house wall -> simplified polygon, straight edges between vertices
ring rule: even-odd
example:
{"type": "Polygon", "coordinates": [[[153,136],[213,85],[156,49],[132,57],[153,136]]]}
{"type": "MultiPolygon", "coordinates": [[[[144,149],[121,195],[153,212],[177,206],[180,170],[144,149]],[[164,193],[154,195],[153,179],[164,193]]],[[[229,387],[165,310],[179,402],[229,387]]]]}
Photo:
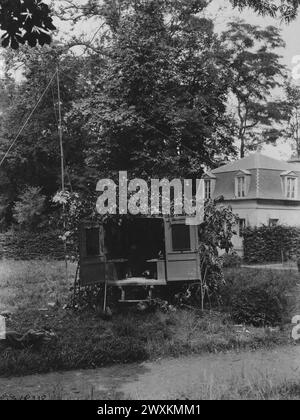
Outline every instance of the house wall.
{"type": "MultiPolygon", "coordinates": [[[[290,226],[300,226],[300,202],[288,202],[272,200],[249,200],[245,199],[243,200],[238,200],[226,201],[226,204],[231,206],[234,213],[240,218],[246,220],[246,226],[259,226],[264,224],[269,225],[269,219],[278,219],[278,223],[290,226]]],[[[234,249],[241,255],[243,254],[243,238],[236,234],[233,238],[234,249]]],[[[238,226],[236,230],[238,231],[238,226]]]]}

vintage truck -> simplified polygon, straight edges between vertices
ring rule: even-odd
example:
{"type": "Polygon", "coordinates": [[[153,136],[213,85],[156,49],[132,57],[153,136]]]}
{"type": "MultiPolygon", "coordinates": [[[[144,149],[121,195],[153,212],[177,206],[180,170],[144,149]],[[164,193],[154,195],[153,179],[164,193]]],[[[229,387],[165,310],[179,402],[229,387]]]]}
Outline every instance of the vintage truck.
{"type": "Polygon", "coordinates": [[[200,272],[198,226],[186,224],[186,217],[140,217],[103,223],[86,222],[82,223],[80,231],[80,266],[79,285],[84,286],[103,282],[106,286],[117,286],[120,290],[120,301],[127,301],[125,291],[130,286],[143,286],[147,288],[150,297],[154,287],[169,285],[175,282],[196,282],[200,280],[200,272]]]}

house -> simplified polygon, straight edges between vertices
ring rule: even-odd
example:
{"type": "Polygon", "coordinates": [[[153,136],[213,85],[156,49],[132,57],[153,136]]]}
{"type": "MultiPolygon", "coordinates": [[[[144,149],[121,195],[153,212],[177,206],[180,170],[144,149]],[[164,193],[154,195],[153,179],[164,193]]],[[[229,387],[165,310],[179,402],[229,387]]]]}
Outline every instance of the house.
{"type": "Polygon", "coordinates": [[[233,240],[235,250],[242,255],[243,248],[242,231],[247,226],[251,226],[284,224],[292,226],[300,226],[300,160],[292,160],[288,162],[277,160],[259,153],[254,153],[244,158],[220,167],[204,174],[205,199],[223,196],[226,204],[230,205],[239,219],[238,223],[237,234],[233,240]]]}

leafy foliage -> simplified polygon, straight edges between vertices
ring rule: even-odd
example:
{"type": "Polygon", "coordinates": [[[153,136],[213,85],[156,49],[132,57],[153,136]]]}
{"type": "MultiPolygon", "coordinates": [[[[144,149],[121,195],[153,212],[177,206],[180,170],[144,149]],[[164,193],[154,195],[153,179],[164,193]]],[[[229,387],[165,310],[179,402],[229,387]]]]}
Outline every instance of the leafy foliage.
{"type": "Polygon", "coordinates": [[[234,228],[237,222],[237,218],[229,207],[221,204],[222,199],[217,200],[210,200],[206,202],[205,209],[204,221],[199,227],[199,238],[200,242],[199,246],[200,262],[200,282],[189,286],[187,292],[192,299],[197,298],[201,305],[202,311],[206,303],[218,302],[220,298],[220,288],[224,283],[223,258],[219,256],[219,250],[225,250],[227,253],[232,247],[232,237],[235,233],[234,228]]]}
{"type": "Polygon", "coordinates": [[[278,48],[283,47],[284,43],[277,28],[270,26],[263,28],[238,20],[230,23],[227,30],[223,34],[223,38],[228,48],[228,64],[232,70],[231,77],[231,91],[236,102],[237,126],[236,136],[240,143],[240,155],[244,158],[245,151],[256,148],[263,142],[275,142],[282,132],[275,125],[285,118],[285,102],[271,99],[274,88],[283,85],[285,74],[285,67],[280,64],[280,55],[274,51],[278,48]]]}
{"type": "MultiPolygon", "coordinates": [[[[59,60],[60,66],[61,99],[63,103],[63,118],[76,100],[84,94],[89,81],[84,76],[84,67],[83,60],[64,53],[64,49],[58,45],[50,47],[31,49],[23,46],[17,54],[9,50],[5,51],[4,56],[6,64],[6,91],[8,99],[5,110],[2,116],[2,123],[0,127],[0,154],[4,154],[15,137],[22,124],[28,116],[56,71],[59,60]],[[22,64],[24,79],[18,84],[10,77],[9,73],[22,64]]],[[[48,89],[34,115],[25,128],[1,168],[0,190],[9,203],[14,202],[22,190],[28,185],[41,186],[45,195],[49,198],[58,190],[61,183],[59,151],[58,122],[58,103],[56,78],[50,89],[48,89]]],[[[63,120],[63,135],[66,171],[65,183],[71,189],[74,184],[80,185],[82,169],[84,165],[82,152],[84,139],[78,129],[78,121],[66,126],[63,120]]],[[[8,225],[12,220],[12,206],[5,206],[4,212],[8,225]]],[[[90,62],[85,60],[87,68],[90,62]]],[[[48,206],[48,211],[52,210],[48,206]]]]}
{"type": "MultiPolygon", "coordinates": [[[[296,18],[299,6],[299,0],[284,0],[280,2],[273,0],[264,1],[258,0],[230,0],[230,2],[234,8],[241,10],[248,8],[253,9],[257,14],[265,16],[280,17],[288,22],[296,18]]],[[[127,6],[126,1],[122,0],[106,0],[103,2],[99,0],[86,0],[85,4],[74,0],[67,0],[64,2],[68,5],[61,6],[63,10],[67,9],[68,13],[68,19],[77,22],[82,16],[89,17],[104,13],[105,10],[112,9],[113,13],[109,13],[110,21],[116,23],[118,22],[119,15],[123,5],[127,6]]],[[[185,3],[185,6],[193,8],[197,1],[198,0],[181,0],[182,3],[185,3]]],[[[172,3],[179,3],[179,0],[175,1],[172,3]]],[[[170,4],[173,1],[169,1],[170,4]]]]}
{"type": "MultiPolygon", "coordinates": [[[[61,92],[63,107],[63,130],[66,170],[66,183],[69,189],[89,195],[100,176],[113,178],[117,171],[127,168],[130,174],[145,178],[157,176],[183,176],[199,177],[203,163],[214,165],[219,156],[232,153],[231,123],[226,116],[227,86],[227,70],[222,63],[223,49],[214,31],[212,22],[194,14],[202,11],[206,3],[202,1],[195,1],[192,8],[188,2],[173,3],[154,1],[150,2],[124,2],[118,24],[111,24],[106,43],[105,55],[89,51],[85,58],[73,56],[65,46],[54,44],[50,47],[33,49],[22,47],[17,55],[8,50],[5,54],[6,68],[6,85],[9,101],[2,119],[0,151],[5,154],[21,123],[27,117],[55,71],[59,61],[61,92]],[[9,75],[21,62],[24,78],[18,86],[9,75]]],[[[1,169],[6,183],[0,187],[5,203],[3,218],[9,225],[12,219],[10,203],[17,199],[18,191],[26,185],[41,186],[44,194],[50,197],[58,190],[61,183],[57,126],[58,103],[55,83],[46,93],[36,113],[23,132],[1,169]]],[[[107,6],[102,18],[110,25],[113,9],[107,6]]]]}
{"type": "MultiPolygon", "coordinates": [[[[0,258],[3,258],[13,260],[23,260],[21,261],[46,259],[59,260],[63,260],[65,255],[63,243],[59,238],[61,231],[53,228],[51,229],[44,229],[41,231],[34,231],[22,230],[10,231],[0,234],[0,258]]],[[[68,256],[77,255],[77,247],[72,248],[69,240],[67,250],[68,256]]]]}
{"type": "Polygon", "coordinates": [[[234,251],[229,252],[231,253],[226,253],[223,255],[222,256],[223,267],[225,268],[229,268],[240,267],[242,263],[242,258],[234,251]]]}
{"type": "Polygon", "coordinates": [[[264,270],[255,270],[235,269],[229,270],[226,274],[226,282],[221,291],[222,301],[224,305],[228,308],[234,321],[240,323],[257,326],[273,326],[278,325],[284,322],[288,314],[289,306],[289,296],[297,282],[297,275],[282,276],[282,272],[278,271],[264,270]]]}
{"type": "MultiPolygon", "coordinates": [[[[8,48],[4,53],[5,63],[5,83],[0,88],[5,94],[1,97],[3,113],[0,123],[0,155],[4,154],[59,65],[63,118],[63,134],[65,153],[66,177],[65,182],[71,194],[76,192],[89,201],[99,177],[114,178],[119,170],[128,170],[130,177],[136,176],[146,179],[165,176],[199,178],[204,165],[214,167],[225,157],[236,154],[233,144],[236,123],[227,113],[228,95],[238,68],[229,65],[235,58],[236,50],[225,36],[221,39],[214,30],[213,22],[204,15],[208,1],[130,0],[77,2],[67,0],[58,14],[63,19],[77,22],[86,17],[95,17],[101,26],[89,44],[74,36],[68,43],[34,48],[22,46],[16,54],[8,48]],[[21,66],[23,79],[17,84],[11,74],[21,66]],[[86,47],[81,56],[73,55],[71,48],[78,45],[86,47]]],[[[44,195],[50,199],[61,185],[57,118],[58,108],[57,90],[54,82],[1,168],[0,187],[2,228],[8,228],[13,220],[13,205],[22,190],[28,185],[41,187],[44,195]]],[[[267,38],[267,45],[272,48],[280,44],[279,34],[272,28],[265,31],[245,25],[242,29],[236,26],[230,36],[234,46],[244,42],[244,56],[251,65],[250,42],[256,44],[267,38]]],[[[278,105],[260,110],[265,83],[254,89],[257,96],[251,117],[259,115],[260,122],[268,123],[280,118],[278,105]]],[[[261,49],[261,66],[276,69],[276,54],[266,56],[266,50],[261,49]],[[270,57],[272,65],[265,63],[270,57]]],[[[250,83],[267,77],[253,65],[250,83]]],[[[272,13],[266,4],[256,6],[250,0],[249,5],[260,12],[272,13]]],[[[46,211],[53,212],[53,205],[47,200],[46,211]]],[[[248,2],[234,2],[235,6],[245,7],[248,2]]]]}
{"type": "Polygon", "coordinates": [[[234,295],[234,301],[232,311],[233,319],[238,323],[243,323],[256,326],[276,325],[282,321],[283,308],[287,305],[286,300],[283,296],[274,290],[265,288],[267,287],[264,283],[254,286],[250,286],[247,288],[234,295]]]}
{"type": "Polygon", "coordinates": [[[223,49],[215,33],[211,21],[200,16],[207,3],[202,0],[187,3],[186,1],[172,2],[153,0],[146,2],[139,0],[124,3],[117,20],[113,19],[113,8],[107,8],[105,16],[106,22],[109,27],[109,39],[108,60],[95,80],[93,90],[88,98],[78,102],[77,107],[71,111],[70,118],[74,120],[84,117],[83,133],[89,133],[86,149],[86,159],[89,171],[112,175],[121,168],[141,177],[195,175],[202,163],[211,164],[220,155],[231,152],[231,123],[225,118],[228,82],[227,71],[222,64],[223,49]]]}
{"type": "Polygon", "coordinates": [[[258,14],[263,15],[269,15],[273,17],[279,16],[288,22],[296,18],[298,10],[299,4],[299,0],[286,0],[279,2],[273,0],[269,1],[251,0],[230,0],[234,7],[238,7],[240,10],[244,8],[249,7],[255,10],[258,14]]]}
{"type": "Polygon", "coordinates": [[[295,153],[296,157],[300,157],[300,89],[298,85],[294,85],[290,82],[288,82],[285,87],[286,93],[286,121],[285,128],[283,131],[283,135],[287,142],[291,143],[291,146],[295,153]]]}
{"type": "Polygon", "coordinates": [[[71,193],[67,191],[58,191],[52,199],[57,209],[57,214],[60,214],[57,221],[57,226],[60,230],[59,239],[65,243],[67,249],[69,249],[69,256],[78,260],[78,232],[83,219],[96,220],[100,216],[96,213],[96,209],[95,205],[96,199],[93,195],[84,198],[77,193],[71,193]]]}
{"type": "Polygon", "coordinates": [[[45,204],[46,196],[41,194],[41,188],[28,186],[19,198],[19,201],[16,202],[14,208],[14,217],[17,222],[20,226],[24,228],[31,229],[37,226],[39,221],[41,220],[41,216],[43,212],[45,204]]]}
{"type": "Polygon", "coordinates": [[[51,43],[51,31],[56,29],[52,22],[52,18],[50,14],[50,10],[48,5],[40,0],[0,0],[0,30],[4,31],[1,42],[3,47],[7,47],[9,46],[14,49],[18,49],[19,45],[26,42],[32,47],[38,44],[42,45],[51,43]]]}
{"type": "Polygon", "coordinates": [[[264,225],[260,227],[248,227],[243,231],[244,243],[244,258],[245,262],[250,263],[279,262],[285,261],[291,259],[295,259],[299,257],[300,241],[300,229],[296,227],[292,227],[279,225],[275,226],[268,226],[264,225]]]}

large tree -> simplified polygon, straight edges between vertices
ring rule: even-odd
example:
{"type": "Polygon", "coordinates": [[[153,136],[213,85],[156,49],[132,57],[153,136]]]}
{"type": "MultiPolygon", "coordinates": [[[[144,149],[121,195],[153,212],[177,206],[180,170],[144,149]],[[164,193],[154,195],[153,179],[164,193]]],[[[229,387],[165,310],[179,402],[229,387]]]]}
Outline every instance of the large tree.
{"type": "Polygon", "coordinates": [[[288,81],[285,87],[286,97],[286,119],[283,130],[283,136],[290,145],[296,157],[299,158],[300,156],[300,87],[294,84],[290,81],[288,81]]]}
{"type": "MultiPolygon", "coordinates": [[[[1,1],[0,25],[5,12],[21,30],[18,38],[12,34],[4,45],[14,47],[28,40],[29,46],[22,46],[15,56],[8,47],[5,54],[6,70],[5,88],[8,94],[2,125],[1,156],[7,151],[19,128],[30,112],[59,65],[64,121],[63,125],[67,173],[75,189],[93,190],[99,176],[111,176],[121,169],[126,169],[136,176],[184,176],[199,177],[202,165],[214,165],[221,156],[232,152],[232,121],[226,118],[226,106],[231,73],[226,66],[230,53],[214,31],[212,22],[201,15],[206,5],[206,0],[91,0],[84,2],[68,1],[58,3],[67,5],[59,15],[74,22],[86,17],[96,17],[99,25],[90,42],[79,37],[73,38],[63,46],[53,43],[51,47],[31,48],[39,39],[38,35],[32,42],[25,36],[33,32],[33,27],[22,27],[23,18],[31,19],[26,13],[18,22],[9,11],[13,4],[1,1]],[[9,77],[9,72],[18,63],[24,70],[24,77],[19,84],[9,77]],[[73,56],[68,49],[75,45],[82,45],[84,49],[81,56],[73,56]]],[[[42,193],[49,197],[60,185],[59,146],[57,128],[57,92],[54,79],[53,88],[47,91],[34,117],[26,127],[1,167],[0,194],[6,194],[1,203],[7,210],[5,216],[8,222],[14,202],[27,185],[42,187],[42,193]]],[[[46,30],[47,36],[41,43],[50,42],[50,27],[46,30]]],[[[42,2],[30,0],[26,3],[41,6],[42,2]]],[[[273,13],[269,8],[259,11],[273,13]]],[[[21,9],[14,8],[14,14],[21,9]]],[[[246,6],[242,0],[239,5],[246,6]]],[[[33,16],[38,17],[33,9],[33,16]]]]}
{"type": "Polygon", "coordinates": [[[284,100],[274,100],[274,89],[284,85],[285,77],[285,68],[280,61],[281,57],[275,50],[285,46],[278,29],[272,26],[264,28],[249,24],[239,19],[228,24],[228,28],[223,34],[223,39],[228,49],[228,65],[231,70],[231,91],[232,95],[231,102],[236,117],[237,129],[236,136],[239,142],[240,156],[244,157],[245,151],[255,149],[264,142],[275,142],[280,135],[280,130],[276,129],[276,124],[280,123],[284,117],[284,100]]]}
{"type": "MultiPolygon", "coordinates": [[[[60,188],[61,183],[59,137],[58,132],[58,93],[56,71],[59,63],[59,77],[63,120],[66,113],[73,107],[73,102],[85,95],[89,87],[89,73],[93,67],[89,59],[65,53],[65,48],[53,44],[52,46],[34,49],[24,46],[16,53],[8,49],[4,54],[5,62],[5,82],[8,99],[1,120],[0,161],[16,138],[20,128],[27,119],[44,92],[44,95],[35,112],[21,133],[3,162],[1,166],[1,174],[0,195],[5,196],[2,201],[10,215],[12,207],[8,204],[16,200],[19,195],[28,185],[42,188],[42,193],[50,197],[60,188]],[[22,78],[17,82],[9,75],[17,67],[22,67],[22,78]],[[48,84],[52,78],[52,85],[48,84]]],[[[83,152],[85,138],[82,137],[76,121],[67,125],[63,122],[63,138],[65,155],[66,177],[65,182],[68,187],[77,185],[77,176],[84,165],[83,152]]]]}
{"type": "Polygon", "coordinates": [[[200,16],[207,2],[202,0],[169,2],[158,0],[129,0],[117,16],[110,6],[103,10],[106,23],[109,28],[107,35],[107,61],[105,67],[100,70],[91,96],[86,100],[78,103],[71,116],[80,119],[84,115],[85,121],[84,130],[89,134],[86,146],[86,159],[89,168],[106,175],[123,169],[140,176],[199,176],[203,164],[211,166],[218,157],[231,152],[231,124],[225,116],[228,86],[228,71],[223,64],[225,52],[216,34],[211,21],[200,16]]]}
{"type": "MultiPolygon", "coordinates": [[[[212,165],[218,157],[231,152],[231,124],[225,116],[228,85],[228,72],[223,64],[225,51],[214,31],[212,22],[194,14],[202,11],[207,3],[202,0],[192,2],[184,0],[176,3],[156,0],[146,2],[129,0],[118,18],[111,7],[104,8],[100,20],[105,20],[106,36],[100,46],[97,41],[80,56],[72,55],[68,50],[76,41],[63,45],[54,44],[50,47],[34,49],[24,46],[16,53],[8,49],[5,53],[6,71],[6,83],[10,100],[3,117],[2,134],[4,139],[0,143],[0,155],[3,156],[55,72],[59,62],[64,124],[63,133],[67,173],[74,188],[78,190],[93,190],[100,176],[112,176],[120,170],[126,169],[134,175],[145,176],[186,176],[199,177],[202,164],[212,165]],[[19,84],[9,76],[12,69],[21,65],[23,77],[19,84]]],[[[11,215],[12,204],[27,186],[42,187],[42,193],[49,197],[60,185],[60,169],[57,113],[58,109],[56,78],[36,111],[1,166],[2,180],[7,180],[10,188],[3,184],[1,189],[6,195],[6,214],[11,215]]]]}

